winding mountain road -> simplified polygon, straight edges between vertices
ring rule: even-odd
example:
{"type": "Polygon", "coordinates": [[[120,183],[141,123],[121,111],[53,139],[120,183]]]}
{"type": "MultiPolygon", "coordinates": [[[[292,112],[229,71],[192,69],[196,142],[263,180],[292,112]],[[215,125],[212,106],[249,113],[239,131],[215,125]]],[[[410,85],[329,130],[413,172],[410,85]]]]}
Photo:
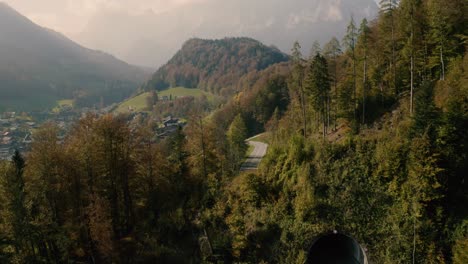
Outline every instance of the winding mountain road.
{"type": "Polygon", "coordinates": [[[255,138],[249,139],[247,141],[248,144],[254,147],[254,149],[250,155],[248,156],[246,160],[241,167],[240,171],[245,171],[254,170],[258,169],[258,167],[262,159],[266,154],[268,146],[268,144],[262,142],[251,140],[255,138]]]}

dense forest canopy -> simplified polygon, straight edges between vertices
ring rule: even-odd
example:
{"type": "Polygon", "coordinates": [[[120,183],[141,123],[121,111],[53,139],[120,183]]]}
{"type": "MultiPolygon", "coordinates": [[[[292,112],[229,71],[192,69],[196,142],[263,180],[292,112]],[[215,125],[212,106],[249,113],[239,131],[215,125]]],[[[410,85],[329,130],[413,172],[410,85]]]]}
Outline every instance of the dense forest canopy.
{"type": "MultiPolygon", "coordinates": [[[[185,85],[213,90],[234,86],[238,91],[229,102],[210,113],[202,105],[193,107],[186,127],[163,141],[154,137],[154,120],[131,119],[127,116],[87,116],[79,121],[63,140],[58,138],[57,129],[52,123],[35,132],[31,153],[16,153],[12,160],[0,164],[0,260],[9,263],[53,263],[74,262],[99,263],[304,263],[313,239],[331,230],[338,230],[355,238],[366,250],[370,263],[468,263],[468,221],[466,175],[468,168],[468,99],[467,6],[465,0],[383,0],[380,17],[373,21],[350,21],[344,40],[333,39],[323,47],[315,44],[310,59],[302,56],[300,43],[294,43],[290,61],[283,55],[254,44],[255,52],[240,44],[228,53],[225,41],[191,40],[185,45],[202,48],[215,47],[216,58],[200,59],[209,52],[182,51],[148,83],[147,89],[159,89],[191,80],[185,85]],[[245,156],[245,138],[264,131],[263,140],[269,144],[268,152],[257,171],[238,172],[245,156]],[[235,60],[246,64],[229,63],[231,56],[238,56],[235,60]]],[[[256,43],[250,40],[239,39],[232,43],[256,43]]]]}

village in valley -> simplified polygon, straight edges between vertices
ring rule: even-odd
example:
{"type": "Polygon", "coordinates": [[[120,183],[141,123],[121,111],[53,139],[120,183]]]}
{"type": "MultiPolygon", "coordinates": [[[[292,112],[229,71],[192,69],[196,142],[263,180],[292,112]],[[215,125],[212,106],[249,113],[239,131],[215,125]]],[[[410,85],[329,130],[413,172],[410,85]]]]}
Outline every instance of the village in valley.
{"type": "Polygon", "coordinates": [[[22,118],[22,116],[17,116],[17,112],[5,112],[0,115],[0,159],[7,159],[11,156],[14,149],[23,150],[28,149],[32,141],[31,133],[33,130],[38,128],[37,123],[28,118],[22,118]]]}
{"type": "MultiPolygon", "coordinates": [[[[34,140],[34,132],[47,122],[54,124],[59,130],[58,141],[61,143],[72,126],[81,118],[89,114],[101,115],[112,114],[117,104],[113,105],[101,109],[91,108],[87,108],[75,109],[71,107],[62,107],[58,110],[53,111],[33,112],[28,113],[24,112],[20,113],[16,112],[0,112],[0,160],[6,160],[10,159],[16,150],[23,152],[27,152],[31,149],[31,145],[34,140]]],[[[154,139],[163,139],[173,134],[180,128],[185,126],[186,122],[178,118],[171,116],[164,117],[166,118],[152,120],[158,125],[154,129],[154,139]]],[[[143,111],[132,111],[124,115],[130,124],[139,122],[139,120],[146,120],[150,117],[148,113],[143,111]]]]}

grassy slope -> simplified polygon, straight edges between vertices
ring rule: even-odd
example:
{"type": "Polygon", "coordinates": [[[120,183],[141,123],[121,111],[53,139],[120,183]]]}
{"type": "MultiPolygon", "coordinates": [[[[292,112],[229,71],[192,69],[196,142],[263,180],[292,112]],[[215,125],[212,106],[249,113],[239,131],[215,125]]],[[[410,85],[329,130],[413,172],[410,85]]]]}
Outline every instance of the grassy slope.
{"type": "Polygon", "coordinates": [[[62,107],[65,106],[73,106],[74,102],[74,100],[70,99],[65,99],[57,101],[58,106],[62,107]]]}
{"type": "MultiPolygon", "coordinates": [[[[177,97],[189,96],[198,97],[204,95],[210,100],[214,99],[214,96],[211,94],[203,91],[199,89],[179,87],[170,88],[170,89],[158,92],[158,97],[166,96],[170,97],[172,94],[172,99],[175,99],[177,97]]],[[[148,92],[146,92],[127,100],[122,103],[116,108],[115,112],[120,113],[124,113],[129,112],[129,107],[133,108],[135,112],[136,111],[144,111],[146,107],[146,103],[147,97],[151,94],[148,92]]]]}
{"type": "Polygon", "coordinates": [[[157,94],[161,97],[164,96],[168,96],[172,95],[173,99],[176,97],[189,96],[198,97],[204,95],[210,100],[213,98],[213,95],[209,93],[203,91],[199,89],[187,88],[181,87],[177,87],[175,88],[171,88],[167,90],[161,91],[157,94]]]}
{"type": "Polygon", "coordinates": [[[143,111],[146,107],[146,102],[147,98],[150,94],[148,91],[147,93],[143,93],[139,95],[125,101],[120,104],[115,111],[115,112],[120,113],[124,113],[129,112],[129,107],[130,107],[135,111],[143,111]]]}
{"type": "Polygon", "coordinates": [[[73,107],[74,103],[74,100],[70,99],[62,99],[64,100],[59,100],[56,102],[56,106],[52,109],[52,112],[56,113],[60,112],[61,109],[66,106],[73,107]]]}

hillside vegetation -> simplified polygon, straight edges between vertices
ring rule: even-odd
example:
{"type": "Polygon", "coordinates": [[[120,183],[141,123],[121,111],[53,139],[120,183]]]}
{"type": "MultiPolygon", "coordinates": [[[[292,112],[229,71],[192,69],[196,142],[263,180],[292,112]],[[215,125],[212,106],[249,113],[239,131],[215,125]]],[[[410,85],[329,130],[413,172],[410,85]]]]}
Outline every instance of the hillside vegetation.
{"type": "Polygon", "coordinates": [[[180,86],[192,88],[198,88],[216,94],[228,95],[236,92],[235,88],[239,78],[248,73],[254,71],[260,71],[276,63],[287,61],[288,57],[277,49],[266,46],[255,40],[247,38],[227,38],[219,40],[212,40],[192,39],[186,42],[183,46],[169,62],[158,70],[147,83],[143,88],[148,91],[152,89],[161,90],[171,87],[175,87],[180,86]]]}
{"type": "Polygon", "coordinates": [[[371,22],[350,20],[345,40],[332,39],[326,46],[314,45],[312,55],[304,59],[298,42],[293,45],[291,60],[245,74],[234,84],[241,89],[233,98],[213,111],[202,101],[180,104],[189,115],[187,126],[163,141],[155,138],[155,118],[128,120],[128,116],[88,116],[80,120],[60,144],[57,128],[52,124],[45,125],[35,133],[32,151],[24,157],[18,152],[10,162],[0,163],[0,260],[13,263],[44,262],[155,263],[306,263],[310,246],[317,236],[335,229],[356,238],[366,250],[370,263],[448,263],[463,264],[468,262],[468,196],[466,182],[468,167],[468,97],[467,8],[465,0],[384,0],[380,17],[371,22]],[[248,149],[244,139],[267,130],[268,152],[256,173],[238,173],[248,149]]]}
{"type": "Polygon", "coordinates": [[[27,110],[42,110],[54,107],[56,100],[74,98],[76,106],[89,106],[99,103],[102,99],[105,104],[122,100],[132,94],[145,79],[145,73],[137,67],[128,64],[102,52],[87,49],[78,45],[57,32],[38,26],[5,4],[0,2],[0,109],[27,110]]]}
{"type": "MultiPolygon", "coordinates": [[[[186,97],[198,97],[205,96],[209,101],[214,99],[214,95],[195,88],[176,87],[160,91],[157,92],[158,101],[162,101],[166,97],[170,101],[186,97]]],[[[115,111],[117,113],[138,112],[148,110],[150,110],[149,101],[153,95],[151,92],[145,92],[141,94],[131,98],[119,104],[115,111]]]]}

